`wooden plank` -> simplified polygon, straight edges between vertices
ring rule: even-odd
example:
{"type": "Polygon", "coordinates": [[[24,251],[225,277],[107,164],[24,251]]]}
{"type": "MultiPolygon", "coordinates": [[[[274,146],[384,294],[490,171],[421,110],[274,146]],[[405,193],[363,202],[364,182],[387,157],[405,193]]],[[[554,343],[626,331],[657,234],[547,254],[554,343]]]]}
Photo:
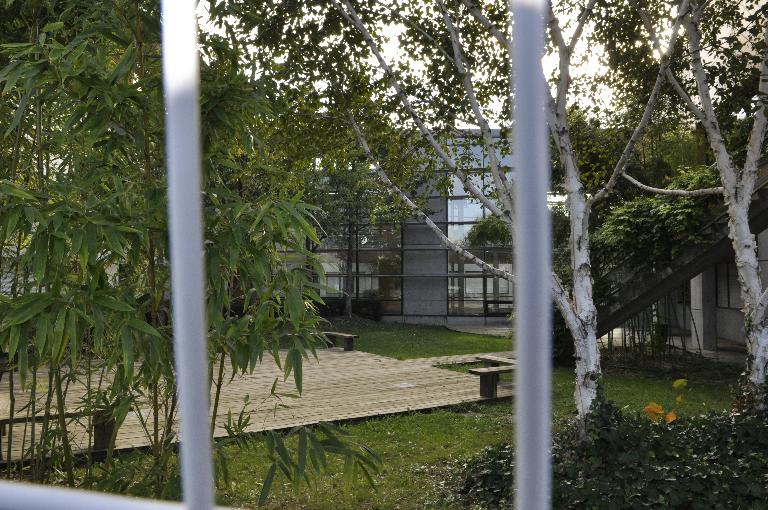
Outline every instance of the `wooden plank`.
{"type": "MultiPolygon", "coordinates": [[[[331,349],[318,351],[318,360],[304,361],[303,395],[299,399],[283,398],[280,402],[269,394],[274,379],[278,378],[277,392],[296,393],[292,378],[283,381],[283,370],[268,358],[251,374],[238,374],[233,378],[228,366],[225,375],[225,384],[220,397],[215,437],[227,436],[223,426],[230,411],[236,416],[243,407],[244,398],[247,394],[253,404],[249,409],[251,423],[247,430],[252,433],[331,421],[335,422],[432,408],[485,400],[477,391],[477,378],[469,374],[433,367],[457,359],[475,359],[478,354],[403,361],[364,352],[331,349]],[[288,408],[274,407],[278,402],[288,404],[288,408]]],[[[150,440],[133,410],[117,432],[116,449],[129,449],[148,446],[150,440]]],[[[69,419],[68,424],[74,451],[88,451],[88,419],[79,420],[69,419]]],[[[31,426],[16,422],[14,426],[14,436],[11,444],[12,458],[21,459],[22,445],[28,449],[31,439],[31,426]]],[[[69,385],[66,401],[66,412],[73,412],[87,391],[81,377],[69,385]]],[[[48,370],[44,367],[38,371],[38,413],[42,408],[46,395],[48,370]]],[[[0,385],[0,411],[6,416],[10,406],[7,383],[4,379],[0,385]]],[[[17,410],[29,402],[30,392],[16,389],[17,410]]],[[[513,389],[499,385],[497,397],[510,397],[513,389]]],[[[150,407],[148,402],[140,403],[141,412],[148,417],[150,407]]],[[[173,429],[178,434],[178,426],[174,422],[173,429]]],[[[495,353],[503,356],[511,353],[495,353]]]]}

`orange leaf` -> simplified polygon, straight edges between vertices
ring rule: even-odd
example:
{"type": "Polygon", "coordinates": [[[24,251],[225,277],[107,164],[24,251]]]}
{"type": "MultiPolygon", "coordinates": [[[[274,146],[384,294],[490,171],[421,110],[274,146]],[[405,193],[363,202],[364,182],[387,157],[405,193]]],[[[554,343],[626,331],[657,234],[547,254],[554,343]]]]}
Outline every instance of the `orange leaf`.
{"type": "Polygon", "coordinates": [[[664,414],[664,410],[662,406],[655,402],[652,402],[643,408],[644,411],[649,417],[652,421],[657,422],[661,420],[664,414]]]}
{"type": "Polygon", "coordinates": [[[673,411],[670,411],[666,414],[665,419],[666,423],[669,424],[677,420],[678,418],[677,414],[673,411]]]}

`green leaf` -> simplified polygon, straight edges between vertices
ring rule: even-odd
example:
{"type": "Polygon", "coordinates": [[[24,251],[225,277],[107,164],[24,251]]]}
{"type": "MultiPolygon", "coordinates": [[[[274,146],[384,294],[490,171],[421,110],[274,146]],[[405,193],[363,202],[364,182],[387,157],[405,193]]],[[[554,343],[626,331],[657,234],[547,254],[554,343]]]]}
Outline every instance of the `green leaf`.
{"type": "Polygon", "coordinates": [[[59,311],[53,329],[50,343],[52,363],[57,366],[61,360],[67,343],[66,334],[66,321],[68,309],[66,307],[62,307],[59,311]]]}
{"type": "Polygon", "coordinates": [[[111,296],[107,295],[94,295],[93,300],[96,304],[104,308],[116,311],[125,312],[131,312],[136,310],[132,306],[127,303],[118,300],[111,296]]]}
{"type": "Polygon", "coordinates": [[[52,22],[47,24],[42,28],[41,32],[54,32],[59,30],[63,28],[64,26],[64,22],[60,21],[56,22],[52,22]]]}
{"type": "Polygon", "coordinates": [[[303,297],[300,291],[296,287],[291,287],[286,292],[286,310],[291,321],[297,323],[303,318],[305,309],[304,304],[303,297]]]}
{"type": "Polygon", "coordinates": [[[22,97],[16,110],[12,121],[8,127],[5,132],[5,136],[10,135],[16,128],[19,124],[23,115],[26,110],[28,104],[31,97],[32,89],[26,91],[22,97]]]}
{"type": "Polygon", "coordinates": [[[28,372],[28,347],[26,337],[23,343],[19,348],[18,353],[18,367],[20,378],[20,382],[22,387],[26,387],[27,376],[28,372]]]}
{"type": "Polygon", "coordinates": [[[80,349],[81,343],[79,335],[78,337],[77,320],[77,315],[74,310],[70,310],[67,317],[67,336],[70,346],[70,355],[73,366],[77,366],[77,361],[80,354],[80,349]]]}
{"type": "Polygon", "coordinates": [[[109,77],[109,82],[113,84],[125,76],[132,68],[135,62],[135,47],[132,42],[126,49],[121,59],[109,77]]]}
{"type": "Polygon", "coordinates": [[[40,294],[33,297],[7,314],[0,326],[0,332],[12,326],[24,323],[28,321],[39,314],[49,306],[54,300],[49,296],[44,294],[40,294]]]}
{"type": "Polygon", "coordinates": [[[295,384],[299,393],[303,392],[302,391],[303,374],[302,367],[302,359],[301,352],[297,349],[293,348],[287,353],[285,363],[284,376],[286,380],[293,370],[295,384]]]}
{"type": "Polygon", "coordinates": [[[268,498],[274,479],[276,472],[277,466],[274,462],[270,467],[264,480],[262,488],[257,504],[259,507],[263,506],[266,502],[268,498]]]}
{"type": "Polygon", "coordinates": [[[43,318],[38,320],[36,324],[36,328],[35,347],[39,353],[43,353],[45,348],[46,342],[48,335],[48,331],[50,323],[50,319],[47,315],[43,318]]]}
{"type": "Polygon", "coordinates": [[[151,325],[144,321],[138,319],[132,318],[128,320],[128,325],[132,328],[138,331],[157,338],[162,338],[162,335],[151,325]]]}
{"type": "Polygon", "coordinates": [[[104,233],[105,239],[108,245],[112,251],[116,253],[122,257],[126,256],[122,241],[124,239],[113,230],[109,229],[104,229],[104,233]]]}
{"type": "Polygon", "coordinates": [[[133,335],[129,329],[123,327],[121,334],[121,343],[123,366],[125,378],[130,381],[133,375],[133,366],[135,357],[134,348],[133,335]]]}
{"type": "Polygon", "coordinates": [[[22,188],[18,186],[7,181],[0,182],[0,193],[10,195],[23,200],[34,200],[35,196],[30,193],[22,188]]]}
{"type": "Polygon", "coordinates": [[[8,347],[7,348],[8,356],[9,360],[13,360],[19,346],[20,338],[20,328],[17,326],[13,326],[10,330],[8,347]]]}
{"type": "Polygon", "coordinates": [[[295,475],[295,490],[298,492],[301,480],[305,475],[307,455],[307,433],[306,429],[302,429],[299,431],[298,452],[298,457],[295,475]]]}

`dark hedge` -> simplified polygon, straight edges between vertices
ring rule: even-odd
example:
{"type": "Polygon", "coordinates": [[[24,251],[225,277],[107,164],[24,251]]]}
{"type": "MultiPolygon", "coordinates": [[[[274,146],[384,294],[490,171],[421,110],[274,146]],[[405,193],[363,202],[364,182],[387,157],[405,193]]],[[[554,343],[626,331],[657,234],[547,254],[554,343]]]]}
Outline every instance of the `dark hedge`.
{"type": "MultiPolygon", "coordinates": [[[[596,402],[583,436],[574,422],[565,423],[555,434],[553,450],[553,508],[606,509],[676,508],[683,509],[768,509],[768,424],[766,417],[753,414],[717,413],[679,419],[670,424],[652,422],[644,415],[623,412],[601,396],[596,402]]],[[[514,453],[511,444],[488,448],[464,466],[457,484],[457,498],[466,504],[490,508],[511,508],[513,497],[514,453]]]]}

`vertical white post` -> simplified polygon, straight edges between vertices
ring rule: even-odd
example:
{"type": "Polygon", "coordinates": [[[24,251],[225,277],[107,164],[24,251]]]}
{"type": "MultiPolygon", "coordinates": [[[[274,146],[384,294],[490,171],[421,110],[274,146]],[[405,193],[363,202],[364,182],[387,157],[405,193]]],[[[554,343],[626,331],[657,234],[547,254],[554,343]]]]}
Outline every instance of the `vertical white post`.
{"type": "Polygon", "coordinates": [[[204,303],[203,236],[201,201],[201,164],[199,94],[199,56],[197,50],[196,0],[162,0],[162,54],[166,109],[166,148],[168,163],[168,199],[172,286],[173,332],[181,424],[181,469],[184,500],[187,508],[197,510],[211,509],[213,505],[213,477],[209,422],[209,406],[206,310],[204,303]]]}
{"type": "Polygon", "coordinates": [[[551,222],[546,200],[550,184],[550,171],[545,114],[545,82],[542,69],[545,35],[545,0],[512,0],[513,11],[514,71],[514,126],[516,237],[514,245],[516,256],[516,344],[517,360],[515,402],[516,408],[516,508],[520,510],[536,510],[549,508],[551,503],[551,308],[551,222]]]}

